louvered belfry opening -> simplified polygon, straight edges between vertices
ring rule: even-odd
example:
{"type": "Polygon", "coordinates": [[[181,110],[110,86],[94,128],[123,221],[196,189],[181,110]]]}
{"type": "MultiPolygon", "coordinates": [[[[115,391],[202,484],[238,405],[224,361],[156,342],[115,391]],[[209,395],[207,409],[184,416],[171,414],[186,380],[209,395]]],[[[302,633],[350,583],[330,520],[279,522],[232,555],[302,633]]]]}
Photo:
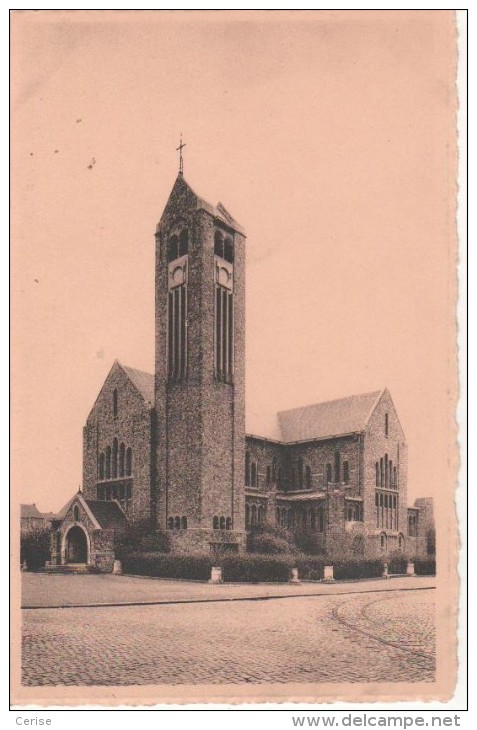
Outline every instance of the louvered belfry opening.
{"type": "Polygon", "coordinates": [[[216,377],[223,382],[231,382],[233,375],[233,292],[217,284],[216,289],[215,314],[215,367],[216,377]]]}
{"type": "Polygon", "coordinates": [[[168,367],[169,379],[173,381],[181,380],[185,378],[187,373],[187,329],[186,325],[187,317],[187,292],[186,283],[169,291],[168,310],[168,367]]]}

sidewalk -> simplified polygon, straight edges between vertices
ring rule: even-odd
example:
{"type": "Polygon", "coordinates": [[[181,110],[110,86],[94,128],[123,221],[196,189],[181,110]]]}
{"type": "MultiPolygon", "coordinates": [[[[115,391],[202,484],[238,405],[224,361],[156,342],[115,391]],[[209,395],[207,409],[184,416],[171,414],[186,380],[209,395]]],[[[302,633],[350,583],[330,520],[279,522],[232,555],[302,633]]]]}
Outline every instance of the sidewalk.
{"type": "Polygon", "coordinates": [[[435,589],[436,577],[423,576],[336,582],[331,584],[308,582],[297,584],[225,584],[213,585],[199,582],[145,577],[102,575],[50,575],[42,573],[22,573],[22,608],[59,608],[171,604],[278,599],[306,596],[317,596],[403,590],[435,589]]]}

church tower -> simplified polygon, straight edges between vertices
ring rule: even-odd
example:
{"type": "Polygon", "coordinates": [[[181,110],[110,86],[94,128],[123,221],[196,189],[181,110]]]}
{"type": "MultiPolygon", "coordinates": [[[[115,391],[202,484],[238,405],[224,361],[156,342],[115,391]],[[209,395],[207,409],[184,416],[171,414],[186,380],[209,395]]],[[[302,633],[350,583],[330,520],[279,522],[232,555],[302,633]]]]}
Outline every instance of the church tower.
{"type": "Polygon", "coordinates": [[[245,540],[244,514],[245,370],[245,232],[220,203],[215,208],[195,194],[185,180],[181,168],[156,231],[155,314],[155,393],[156,415],[154,444],[156,468],[156,515],[158,527],[169,531],[172,540],[178,547],[215,548],[221,545],[238,550],[245,540]]]}

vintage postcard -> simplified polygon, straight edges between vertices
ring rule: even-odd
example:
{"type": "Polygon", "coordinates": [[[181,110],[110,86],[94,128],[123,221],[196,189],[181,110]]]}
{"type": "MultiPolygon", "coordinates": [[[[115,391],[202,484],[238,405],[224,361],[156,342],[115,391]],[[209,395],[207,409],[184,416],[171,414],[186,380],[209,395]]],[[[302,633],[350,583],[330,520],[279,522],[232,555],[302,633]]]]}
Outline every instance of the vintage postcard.
{"type": "Polygon", "coordinates": [[[457,337],[457,25],[452,10],[194,11],[13,11],[12,16],[12,538],[12,704],[62,706],[176,703],[449,701],[457,678],[458,534],[455,500],[459,463],[456,417],[458,394],[457,337]]]}

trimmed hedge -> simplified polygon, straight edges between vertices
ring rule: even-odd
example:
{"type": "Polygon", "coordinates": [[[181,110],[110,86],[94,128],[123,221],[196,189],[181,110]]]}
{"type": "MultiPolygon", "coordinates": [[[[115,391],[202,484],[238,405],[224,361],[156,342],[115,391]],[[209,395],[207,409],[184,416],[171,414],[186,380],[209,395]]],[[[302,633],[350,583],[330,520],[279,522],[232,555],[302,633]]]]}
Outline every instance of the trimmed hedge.
{"type": "Polygon", "coordinates": [[[290,554],[290,545],[288,541],[280,537],[267,533],[261,533],[263,534],[251,535],[249,542],[249,549],[251,553],[266,555],[290,554]]]}
{"type": "Polygon", "coordinates": [[[388,562],[388,570],[390,574],[406,574],[408,559],[407,557],[400,555],[402,556],[391,556],[388,562]]]}
{"type": "Polygon", "coordinates": [[[383,568],[382,563],[379,559],[368,560],[362,559],[355,559],[337,560],[322,558],[308,558],[304,557],[295,562],[298,569],[300,578],[307,580],[319,580],[323,578],[323,569],[325,565],[333,565],[333,570],[334,578],[339,580],[382,577],[383,568]]]}
{"type": "Polygon", "coordinates": [[[420,559],[416,558],[413,562],[414,562],[415,573],[418,575],[436,575],[436,562],[435,558],[426,558],[420,559]]]}
{"type": "Polygon", "coordinates": [[[123,571],[130,574],[160,577],[205,580],[209,579],[213,561],[210,555],[193,554],[185,555],[168,553],[148,552],[134,552],[123,555],[123,571]]]}
{"type": "Polygon", "coordinates": [[[236,554],[237,555],[224,555],[217,561],[221,568],[224,581],[231,582],[287,582],[290,578],[291,574],[291,570],[295,565],[296,561],[293,556],[283,555],[236,554]]]}

